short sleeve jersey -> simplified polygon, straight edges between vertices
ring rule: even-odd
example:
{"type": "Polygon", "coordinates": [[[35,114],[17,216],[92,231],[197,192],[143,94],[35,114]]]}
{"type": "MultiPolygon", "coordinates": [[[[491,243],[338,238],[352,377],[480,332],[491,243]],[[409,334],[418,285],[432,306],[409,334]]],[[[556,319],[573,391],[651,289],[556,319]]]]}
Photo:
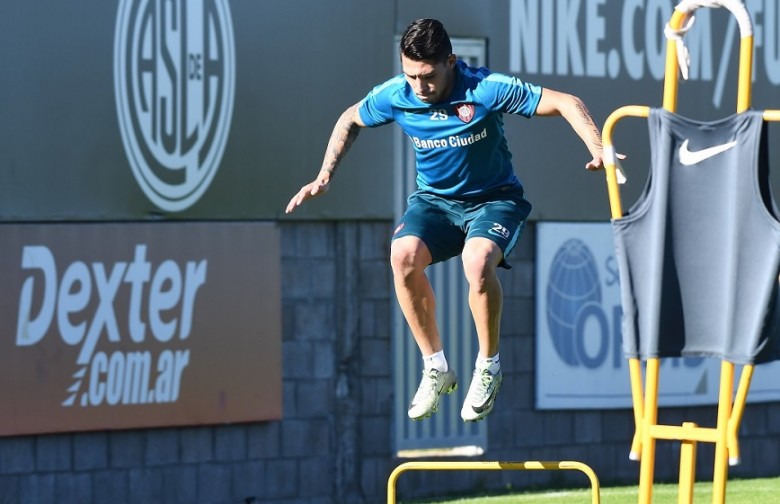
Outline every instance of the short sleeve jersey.
{"type": "Polygon", "coordinates": [[[541,87],[526,83],[515,77],[491,72],[485,68],[472,68],[460,59],[456,64],[456,78],[450,96],[444,101],[430,105],[420,100],[401,74],[375,87],[359,104],[360,117],[366,126],[375,127],[395,121],[409,137],[416,152],[417,184],[419,189],[448,197],[463,198],[478,196],[503,186],[520,184],[514,172],[504,132],[503,114],[507,113],[530,117],[534,115],[541,96],[541,87]]]}

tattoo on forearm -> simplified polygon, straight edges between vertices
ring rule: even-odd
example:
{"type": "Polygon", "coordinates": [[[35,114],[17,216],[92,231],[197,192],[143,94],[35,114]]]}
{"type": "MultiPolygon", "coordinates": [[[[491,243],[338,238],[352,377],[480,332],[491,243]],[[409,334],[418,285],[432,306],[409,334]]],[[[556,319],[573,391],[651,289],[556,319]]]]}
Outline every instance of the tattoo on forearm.
{"type": "Polygon", "coordinates": [[[598,128],[595,124],[592,118],[585,105],[580,100],[576,105],[577,110],[583,123],[587,125],[590,129],[591,127],[593,141],[595,146],[600,149],[602,148],[602,141],[600,132],[598,128]]]}
{"type": "Polygon", "coordinates": [[[349,150],[360,131],[360,127],[352,121],[355,107],[350,107],[342,115],[337,122],[329,140],[322,166],[322,170],[326,171],[332,175],[336,172],[339,164],[349,150]]]}

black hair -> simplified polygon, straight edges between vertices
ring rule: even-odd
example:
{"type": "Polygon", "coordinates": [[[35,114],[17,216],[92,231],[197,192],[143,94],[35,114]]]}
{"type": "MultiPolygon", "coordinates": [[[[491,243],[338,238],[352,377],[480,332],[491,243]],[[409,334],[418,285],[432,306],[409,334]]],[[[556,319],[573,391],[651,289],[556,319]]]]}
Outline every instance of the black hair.
{"type": "Polygon", "coordinates": [[[400,51],[403,56],[416,61],[430,61],[434,63],[439,63],[446,60],[452,53],[452,47],[450,39],[442,23],[434,19],[419,19],[412,22],[407,28],[402,36],[400,44],[400,51]]]}

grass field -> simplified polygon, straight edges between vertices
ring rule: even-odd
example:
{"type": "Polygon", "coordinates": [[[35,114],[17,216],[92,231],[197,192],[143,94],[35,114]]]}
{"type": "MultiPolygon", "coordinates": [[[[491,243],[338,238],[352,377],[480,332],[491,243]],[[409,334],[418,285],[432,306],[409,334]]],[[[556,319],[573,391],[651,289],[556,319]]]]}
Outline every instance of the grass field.
{"type": "MultiPolygon", "coordinates": [[[[591,492],[588,488],[574,490],[555,490],[496,496],[462,498],[442,500],[404,501],[399,499],[399,504],[529,504],[533,503],[548,504],[563,504],[592,503],[591,492]]],[[[728,480],[726,502],[730,504],[767,504],[780,502],[780,478],[765,478],[761,479],[728,480]]],[[[619,504],[634,503],[638,501],[638,486],[601,488],[601,504],[619,504]]],[[[676,504],[678,500],[677,484],[656,484],[653,489],[653,504],[676,504]]],[[[712,498],[711,482],[696,483],[694,491],[694,503],[710,503],[712,498]]]]}

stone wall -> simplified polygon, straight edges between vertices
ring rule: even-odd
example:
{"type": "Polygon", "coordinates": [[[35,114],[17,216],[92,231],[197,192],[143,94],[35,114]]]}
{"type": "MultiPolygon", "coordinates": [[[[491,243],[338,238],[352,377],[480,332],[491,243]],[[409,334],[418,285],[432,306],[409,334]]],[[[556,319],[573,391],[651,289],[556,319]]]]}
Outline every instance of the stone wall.
{"type": "MultiPolygon", "coordinates": [[[[388,256],[388,238],[393,228],[388,222],[282,223],[284,420],[255,424],[64,434],[0,439],[0,504],[188,504],[193,503],[356,504],[385,502],[387,477],[400,460],[394,458],[392,440],[393,379],[391,361],[391,314],[394,302],[388,256]]],[[[581,460],[595,469],[603,483],[637,484],[639,466],[627,458],[634,426],[631,411],[534,411],[534,228],[532,224],[512,257],[513,269],[500,272],[505,295],[501,352],[505,381],[495,410],[488,420],[489,446],[483,460],[581,460]]],[[[534,487],[587,486],[587,478],[575,472],[436,472],[405,473],[398,481],[399,500],[483,490],[496,491],[534,487]]],[[[743,464],[729,470],[732,477],[770,476],[780,474],[780,404],[748,405],[740,435],[743,464]]],[[[715,408],[677,408],[661,411],[661,421],[674,424],[691,420],[707,426],[715,424],[715,408]]],[[[679,448],[675,443],[659,443],[656,468],[657,481],[676,480],[679,448]]],[[[711,478],[713,446],[700,445],[697,475],[702,479],[711,478]]]]}

